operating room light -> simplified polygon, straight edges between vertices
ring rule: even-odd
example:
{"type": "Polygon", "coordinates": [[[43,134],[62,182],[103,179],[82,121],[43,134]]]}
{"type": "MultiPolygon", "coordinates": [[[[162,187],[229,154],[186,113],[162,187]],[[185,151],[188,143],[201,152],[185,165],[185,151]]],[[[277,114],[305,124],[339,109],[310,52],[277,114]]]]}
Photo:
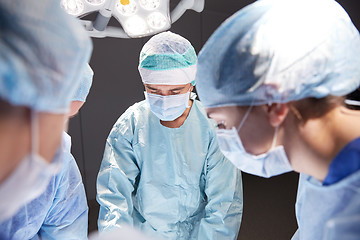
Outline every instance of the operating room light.
{"type": "Polygon", "coordinates": [[[154,10],[158,8],[160,4],[160,0],[140,0],[140,3],[143,8],[147,10],[154,10]]]}
{"type": "Polygon", "coordinates": [[[144,21],[140,18],[136,16],[134,16],[127,21],[125,25],[125,29],[131,37],[132,36],[141,35],[145,33],[146,29],[146,25],[145,21],[144,21]]]}
{"type": "Polygon", "coordinates": [[[99,5],[103,4],[106,0],[86,0],[87,3],[94,5],[99,5]]]}
{"type": "Polygon", "coordinates": [[[151,28],[152,27],[154,29],[160,29],[164,28],[164,27],[167,23],[166,17],[162,14],[158,12],[153,12],[155,13],[152,13],[148,16],[147,21],[151,28]]]}
{"type": "Polygon", "coordinates": [[[135,2],[136,1],[129,1],[129,4],[124,5],[120,2],[117,2],[116,4],[116,8],[120,14],[124,15],[125,16],[131,16],[135,14],[137,10],[137,6],[135,2]]]}
{"type": "Polygon", "coordinates": [[[100,37],[134,38],[148,36],[167,30],[171,27],[171,24],[178,20],[182,16],[186,10],[191,9],[200,13],[203,9],[205,0],[181,0],[170,13],[170,0],[61,0],[60,4],[65,11],[74,16],[81,18],[91,13],[97,13],[96,18],[94,21],[80,19],[91,37],[100,37]],[[121,27],[108,26],[109,21],[113,17],[120,23],[121,27]]]}
{"type": "Polygon", "coordinates": [[[82,0],[63,0],[61,1],[61,5],[65,10],[66,12],[72,15],[74,15],[76,16],[80,14],[84,11],[84,4],[82,0]]]}

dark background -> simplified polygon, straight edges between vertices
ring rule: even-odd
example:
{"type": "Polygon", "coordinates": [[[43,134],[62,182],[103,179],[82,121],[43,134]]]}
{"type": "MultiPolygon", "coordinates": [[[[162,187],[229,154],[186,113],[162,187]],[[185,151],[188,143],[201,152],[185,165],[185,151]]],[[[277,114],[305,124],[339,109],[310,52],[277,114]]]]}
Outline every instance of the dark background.
{"type": "MultiPolygon", "coordinates": [[[[77,116],[70,120],[69,133],[72,137],[72,152],[79,166],[87,193],[89,208],[89,231],[91,232],[97,229],[97,219],[99,207],[95,199],[96,193],[96,179],[101,162],[106,138],[110,130],[117,119],[129,106],[144,99],[143,93],[144,89],[137,69],[139,53],[143,45],[149,38],[135,39],[126,39],[108,38],[98,39],[93,39],[94,48],[90,64],[95,73],[91,90],[86,103],[77,116]]],[[[297,228],[294,206],[296,197],[298,174],[293,172],[269,179],[265,179],[243,173],[244,204],[243,217],[238,239],[260,239],[273,240],[290,239],[297,228]]],[[[235,0],[205,0],[205,10],[201,13],[188,11],[171,27],[170,31],[177,33],[188,39],[198,52],[215,29],[227,18],[240,9],[255,1],[235,0]]],[[[360,25],[359,13],[360,7],[356,0],[344,0],[339,2],[349,14],[358,29],[360,25]]],[[[172,8],[179,1],[170,0],[172,8]]]]}

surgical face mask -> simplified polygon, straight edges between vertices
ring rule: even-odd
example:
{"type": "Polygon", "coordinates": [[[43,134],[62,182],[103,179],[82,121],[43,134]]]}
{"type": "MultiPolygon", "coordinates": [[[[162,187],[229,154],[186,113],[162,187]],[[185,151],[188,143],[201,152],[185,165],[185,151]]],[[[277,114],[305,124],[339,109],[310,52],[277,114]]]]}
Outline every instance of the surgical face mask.
{"type": "Polygon", "coordinates": [[[252,107],[251,106],[246,113],[237,130],[234,126],[232,129],[218,129],[217,134],[218,142],[220,150],[223,152],[224,156],[230,160],[236,167],[245,172],[251,174],[267,178],[285,173],[293,170],[288,160],[285,152],[283,146],[276,146],[276,140],[278,128],[276,128],[271,149],[267,152],[259,155],[255,155],[247,153],[242,143],[238,134],[240,129],[244,123],[247,117],[250,112],[252,107]]]}
{"type": "Polygon", "coordinates": [[[162,121],[172,121],[181,116],[188,107],[189,107],[190,91],[186,92],[188,93],[181,94],[164,96],[155,94],[152,94],[145,91],[144,93],[147,100],[150,106],[151,111],[162,121]]]}
{"type": "Polygon", "coordinates": [[[48,184],[53,176],[57,173],[61,166],[61,157],[63,152],[60,146],[58,150],[56,157],[52,163],[47,162],[37,153],[38,149],[38,134],[36,113],[32,112],[31,123],[31,152],[21,160],[20,164],[0,186],[0,194],[1,198],[0,207],[0,223],[3,221],[8,219],[14,215],[24,205],[37,197],[45,191],[48,184]]]}

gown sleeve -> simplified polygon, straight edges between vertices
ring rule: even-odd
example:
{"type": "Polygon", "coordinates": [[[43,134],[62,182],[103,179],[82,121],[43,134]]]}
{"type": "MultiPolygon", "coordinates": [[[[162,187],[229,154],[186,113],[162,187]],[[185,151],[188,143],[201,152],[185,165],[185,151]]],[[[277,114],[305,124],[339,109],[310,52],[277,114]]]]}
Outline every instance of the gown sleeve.
{"type": "Polygon", "coordinates": [[[68,159],[66,166],[62,170],[62,174],[57,176],[58,185],[53,202],[39,231],[40,239],[87,239],[88,225],[88,209],[86,195],[80,172],[73,156],[69,152],[65,155],[68,159]]]}
{"type": "Polygon", "coordinates": [[[133,150],[131,140],[128,139],[115,125],[106,142],[104,154],[97,180],[97,200],[100,205],[98,224],[99,231],[107,231],[113,228],[120,227],[122,224],[133,225],[133,220],[132,216],[133,212],[133,205],[132,196],[136,178],[140,173],[133,150]]]}
{"type": "Polygon", "coordinates": [[[239,231],[241,221],[243,206],[242,184],[241,171],[236,168],[229,160],[224,157],[219,148],[215,137],[214,135],[210,142],[207,158],[206,175],[206,181],[205,192],[208,202],[205,208],[205,217],[201,220],[198,239],[227,240],[236,239],[239,231]]]}

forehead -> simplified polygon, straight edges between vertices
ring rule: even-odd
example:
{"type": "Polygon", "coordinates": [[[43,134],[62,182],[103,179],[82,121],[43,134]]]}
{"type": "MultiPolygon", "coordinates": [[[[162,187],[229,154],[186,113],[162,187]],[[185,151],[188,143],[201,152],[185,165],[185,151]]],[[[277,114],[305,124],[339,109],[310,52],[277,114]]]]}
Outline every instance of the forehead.
{"type": "Polygon", "coordinates": [[[147,87],[151,89],[161,90],[162,91],[166,91],[176,89],[181,89],[187,87],[189,84],[172,85],[167,85],[151,84],[145,84],[145,87],[147,87]]]}

